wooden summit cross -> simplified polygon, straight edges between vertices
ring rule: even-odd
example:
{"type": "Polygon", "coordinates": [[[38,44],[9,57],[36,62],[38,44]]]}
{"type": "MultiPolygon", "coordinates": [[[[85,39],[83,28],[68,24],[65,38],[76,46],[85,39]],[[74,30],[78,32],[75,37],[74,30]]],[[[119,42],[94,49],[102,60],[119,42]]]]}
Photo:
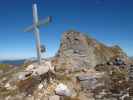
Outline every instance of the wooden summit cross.
{"type": "Polygon", "coordinates": [[[45,19],[41,21],[40,22],[38,18],[37,5],[36,0],[33,0],[33,9],[32,7],[33,11],[33,25],[32,25],[25,29],[25,32],[34,32],[36,40],[36,44],[37,54],[37,59],[39,66],[41,63],[41,45],[40,38],[39,27],[42,25],[47,24],[51,22],[51,16],[49,16],[45,19]]]}

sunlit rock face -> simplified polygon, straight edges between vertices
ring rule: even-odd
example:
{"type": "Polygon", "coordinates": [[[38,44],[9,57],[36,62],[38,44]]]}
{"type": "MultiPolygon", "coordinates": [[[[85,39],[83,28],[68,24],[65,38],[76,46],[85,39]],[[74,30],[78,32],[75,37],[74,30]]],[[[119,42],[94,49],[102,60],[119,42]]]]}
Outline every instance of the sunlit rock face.
{"type": "Polygon", "coordinates": [[[119,57],[126,58],[126,54],[123,53],[122,49],[118,46],[109,47],[88,36],[79,32],[73,31],[69,31],[64,33],[61,42],[60,47],[57,54],[55,58],[56,61],[55,61],[57,65],[57,69],[62,67],[62,69],[80,70],[81,69],[85,67],[86,68],[94,67],[99,64],[103,64],[110,60],[111,58],[115,57],[119,57]]]}

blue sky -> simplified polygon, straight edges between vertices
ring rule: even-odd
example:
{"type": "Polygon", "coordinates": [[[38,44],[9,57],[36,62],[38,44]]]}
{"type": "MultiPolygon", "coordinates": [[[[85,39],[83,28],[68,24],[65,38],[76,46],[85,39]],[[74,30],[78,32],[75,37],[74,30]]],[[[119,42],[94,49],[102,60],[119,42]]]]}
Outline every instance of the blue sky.
{"type": "MultiPolygon", "coordinates": [[[[42,44],[46,45],[47,51],[44,55],[45,56],[53,56],[57,51],[59,47],[62,34],[64,32],[70,29],[74,29],[81,32],[85,33],[108,45],[112,45],[117,44],[130,56],[133,56],[133,51],[132,53],[133,47],[132,45],[133,43],[133,0],[37,0],[40,19],[46,18],[49,15],[53,17],[53,22],[47,26],[42,26],[40,30],[41,40],[42,44]]],[[[0,0],[0,59],[17,59],[34,57],[36,56],[35,41],[34,34],[32,33],[27,33],[23,32],[24,29],[31,24],[32,24],[32,0],[0,0]]]]}

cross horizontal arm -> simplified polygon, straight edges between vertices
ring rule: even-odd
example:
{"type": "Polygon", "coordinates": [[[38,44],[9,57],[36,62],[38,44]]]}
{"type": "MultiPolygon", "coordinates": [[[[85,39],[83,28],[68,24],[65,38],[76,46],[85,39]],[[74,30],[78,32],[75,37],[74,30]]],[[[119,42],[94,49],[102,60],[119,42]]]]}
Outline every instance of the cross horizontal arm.
{"type": "MultiPolygon", "coordinates": [[[[36,27],[41,27],[39,26],[45,25],[51,22],[52,21],[52,17],[50,16],[49,15],[46,19],[39,21],[36,25],[36,27]]],[[[23,31],[26,32],[32,32],[33,31],[35,26],[33,25],[32,25],[28,27],[23,31]]]]}

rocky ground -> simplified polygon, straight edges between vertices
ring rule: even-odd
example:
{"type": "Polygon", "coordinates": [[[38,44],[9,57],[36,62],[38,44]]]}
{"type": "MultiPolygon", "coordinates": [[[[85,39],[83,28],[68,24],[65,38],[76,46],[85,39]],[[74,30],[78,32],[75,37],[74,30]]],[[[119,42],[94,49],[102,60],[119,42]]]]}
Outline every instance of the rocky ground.
{"type": "Polygon", "coordinates": [[[129,69],[132,65],[132,62],[126,55],[119,46],[108,47],[92,38],[81,33],[73,31],[64,32],[61,42],[60,48],[55,57],[48,59],[43,61],[41,65],[39,65],[35,62],[26,63],[26,64],[20,67],[7,67],[7,69],[3,69],[3,66],[0,70],[0,100],[133,100],[132,95],[133,97],[133,86],[132,81],[129,77],[129,69]]]}

